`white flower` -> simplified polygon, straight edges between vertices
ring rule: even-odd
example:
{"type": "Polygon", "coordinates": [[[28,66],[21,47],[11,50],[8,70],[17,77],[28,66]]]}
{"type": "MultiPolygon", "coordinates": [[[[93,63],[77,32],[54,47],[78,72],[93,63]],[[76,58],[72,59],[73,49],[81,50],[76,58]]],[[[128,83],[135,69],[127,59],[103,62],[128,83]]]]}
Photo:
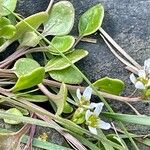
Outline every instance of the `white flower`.
{"type": "Polygon", "coordinates": [[[88,86],[84,91],[82,96],[80,92],[80,89],[77,89],[76,93],[77,97],[79,100],[84,99],[82,100],[90,101],[92,93],[92,88],[88,86]]]}
{"type": "Polygon", "coordinates": [[[137,79],[133,73],[130,75],[130,79],[131,81],[135,86],[135,88],[143,90],[147,88],[149,85],[150,87],[150,59],[146,60],[145,59],[143,70],[139,70],[138,73],[138,77],[137,79]]]}
{"type": "Polygon", "coordinates": [[[149,75],[150,73],[150,58],[144,61],[144,69],[147,75],[149,75]]]}
{"type": "Polygon", "coordinates": [[[93,109],[96,108],[99,103],[97,103],[91,102],[90,104],[90,100],[92,95],[92,88],[88,86],[84,91],[82,96],[80,90],[81,89],[77,89],[76,94],[79,101],[79,106],[89,109],[93,109]]]}
{"type": "Polygon", "coordinates": [[[104,104],[102,103],[98,103],[96,108],[95,108],[93,112],[89,110],[87,110],[85,115],[86,123],[88,126],[90,132],[97,135],[97,128],[100,128],[106,130],[110,129],[111,125],[110,124],[103,121],[99,118],[99,115],[101,112],[104,104]]]}
{"type": "Polygon", "coordinates": [[[86,108],[90,106],[90,101],[92,94],[92,88],[88,86],[84,91],[82,96],[80,90],[81,89],[77,89],[76,94],[79,101],[79,106],[84,107],[86,108]]]}

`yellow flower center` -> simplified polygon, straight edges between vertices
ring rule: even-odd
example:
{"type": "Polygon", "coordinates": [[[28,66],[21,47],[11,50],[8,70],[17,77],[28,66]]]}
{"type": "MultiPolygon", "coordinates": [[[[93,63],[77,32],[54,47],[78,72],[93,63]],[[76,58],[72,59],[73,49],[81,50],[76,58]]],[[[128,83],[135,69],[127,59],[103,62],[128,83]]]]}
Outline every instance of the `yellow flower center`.
{"type": "Polygon", "coordinates": [[[80,102],[79,100],[79,105],[80,107],[85,106],[89,106],[90,105],[90,101],[86,100],[87,99],[83,96],[82,95],[80,102]]]}
{"type": "Polygon", "coordinates": [[[91,115],[88,120],[87,122],[87,126],[88,125],[95,128],[99,125],[98,124],[99,118],[94,115],[91,115]]]}
{"type": "Polygon", "coordinates": [[[140,76],[137,80],[142,82],[144,85],[148,84],[148,79],[141,77],[140,76]]]}

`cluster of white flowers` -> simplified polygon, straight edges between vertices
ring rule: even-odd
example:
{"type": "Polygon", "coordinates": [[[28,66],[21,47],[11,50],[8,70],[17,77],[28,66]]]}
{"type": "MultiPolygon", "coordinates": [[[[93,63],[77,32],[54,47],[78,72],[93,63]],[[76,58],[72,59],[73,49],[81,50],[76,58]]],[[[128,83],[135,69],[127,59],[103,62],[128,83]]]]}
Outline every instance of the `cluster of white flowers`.
{"type": "Polygon", "coordinates": [[[138,75],[137,79],[133,73],[130,75],[130,79],[133,84],[134,84],[136,89],[144,90],[148,88],[150,85],[150,59],[146,59],[148,60],[145,60],[143,69],[138,71],[138,75]]]}
{"type": "Polygon", "coordinates": [[[98,128],[105,129],[105,130],[110,129],[111,125],[110,124],[103,121],[99,118],[99,116],[101,112],[104,105],[104,103],[100,102],[101,103],[96,103],[90,102],[91,97],[92,93],[92,89],[89,87],[87,87],[83,93],[83,95],[81,95],[80,90],[81,89],[77,89],[77,90],[76,94],[78,99],[79,99],[79,106],[83,106],[81,107],[86,108],[85,117],[86,125],[87,123],[90,132],[94,134],[97,134],[97,130],[98,128]]]}

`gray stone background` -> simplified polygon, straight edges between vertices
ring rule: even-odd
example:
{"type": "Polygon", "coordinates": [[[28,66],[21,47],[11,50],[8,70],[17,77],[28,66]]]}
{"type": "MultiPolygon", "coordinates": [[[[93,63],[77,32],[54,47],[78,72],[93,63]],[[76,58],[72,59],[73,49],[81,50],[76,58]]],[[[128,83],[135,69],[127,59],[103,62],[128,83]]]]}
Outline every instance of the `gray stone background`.
{"type": "MultiPolygon", "coordinates": [[[[104,21],[102,26],[105,31],[109,33],[116,42],[122,47],[137,61],[142,65],[143,65],[144,60],[150,57],[150,27],[149,29],[150,21],[150,0],[71,0],[76,10],[76,22],[73,30],[73,34],[77,35],[77,24],[79,16],[90,7],[100,2],[104,5],[105,9],[105,16],[104,21]]],[[[92,82],[99,78],[106,76],[122,79],[126,84],[126,89],[123,94],[128,95],[133,92],[133,86],[129,80],[130,73],[124,69],[124,65],[114,57],[105,44],[99,35],[99,32],[92,36],[98,40],[97,44],[85,43],[80,43],[77,47],[83,48],[89,51],[89,56],[87,57],[79,63],[79,66],[92,82]]],[[[17,11],[24,16],[28,16],[32,14],[40,11],[45,10],[50,0],[18,0],[17,11]]],[[[131,109],[126,105],[122,103],[115,101],[109,101],[114,110],[118,112],[127,113],[133,113],[131,109]]],[[[150,110],[149,103],[143,103],[139,102],[133,104],[136,109],[142,114],[150,115],[150,110]]],[[[149,127],[131,125],[127,127],[132,131],[137,133],[146,134],[150,133],[149,127]]],[[[150,148],[146,147],[141,147],[142,150],[146,150],[150,149],[150,148]]],[[[55,138],[58,136],[54,136],[57,143],[61,144],[60,140],[57,141],[55,138]]],[[[44,128],[38,132],[43,132],[44,128]]]]}

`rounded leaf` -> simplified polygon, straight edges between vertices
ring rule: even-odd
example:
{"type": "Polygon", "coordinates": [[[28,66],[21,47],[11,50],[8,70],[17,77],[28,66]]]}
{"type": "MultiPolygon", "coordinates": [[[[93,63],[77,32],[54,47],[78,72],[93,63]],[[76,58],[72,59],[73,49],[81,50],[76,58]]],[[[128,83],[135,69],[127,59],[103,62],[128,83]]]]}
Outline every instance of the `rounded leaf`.
{"type": "Polygon", "coordinates": [[[75,13],[73,5],[68,1],[61,1],[59,2],[55,4],[54,4],[50,12],[49,11],[50,16],[49,14],[49,20],[45,23],[44,24],[44,29],[43,34],[44,36],[51,35],[66,35],[71,31],[74,24],[74,19],[75,13]]]}
{"type": "Polygon", "coordinates": [[[64,106],[63,113],[67,113],[65,114],[69,113],[72,113],[73,112],[73,108],[71,106],[67,101],[64,106]]]}
{"type": "Polygon", "coordinates": [[[15,33],[16,35],[16,30],[15,26],[11,25],[8,25],[4,26],[4,27],[0,29],[0,37],[2,37],[6,39],[12,39],[10,38],[14,37],[15,33]]]}
{"type": "Polygon", "coordinates": [[[118,95],[124,90],[124,86],[125,86],[123,81],[122,81],[118,79],[114,79],[107,77],[103,77],[105,78],[102,78],[98,80],[94,83],[92,84],[100,91],[102,91],[113,94],[118,95]]]}
{"type": "Polygon", "coordinates": [[[31,26],[36,29],[43,23],[46,21],[47,21],[48,17],[48,13],[44,12],[41,12],[37,13],[28,17],[21,21],[17,24],[16,24],[15,28],[16,26],[17,31],[15,37],[11,40],[14,41],[20,38],[27,32],[31,32],[33,30],[24,22],[26,22],[31,26]]]}
{"type": "Polygon", "coordinates": [[[75,38],[72,36],[66,35],[68,36],[56,36],[52,39],[51,44],[56,48],[51,47],[49,48],[49,52],[53,54],[54,55],[59,55],[59,51],[58,53],[57,49],[62,52],[64,52],[62,53],[66,52],[71,49],[75,42],[75,38]]]}
{"type": "Polygon", "coordinates": [[[17,92],[21,90],[27,89],[35,86],[42,82],[43,78],[44,80],[45,73],[45,69],[42,67],[38,67],[40,68],[35,69],[30,73],[20,76],[17,81],[15,85],[11,90],[13,92],[17,92]]]}
{"type": "Polygon", "coordinates": [[[18,0],[0,0],[0,16],[6,16],[12,13],[10,12],[11,11],[12,11],[14,11],[16,7],[17,1],[18,0]],[[9,12],[8,10],[7,10],[2,6],[5,6],[7,8],[10,10],[9,12]]]}
{"type": "Polygon", "coordinates": [[[7,25],[10,25],[11,24],[10,20],[5,17],[1,17],[0,20],[0,29],[7,25]]]}
{"type": "MultiPolygon", "coordinates": [[[[9,113],[20,116],[24,116],[23,115],[20,110],[19,110],[15,108],[11,108],[9,109],[5,112],[9,113]]],[[[6,123],[10,124],[14,125],[12,124],[17,124],[21,123],[21,122],[8,119],[4,119],[5,124],[6,123]]]]}
{"type": "MultiPolygon", "coordinates": [[[[52,58],[47,64],[45,67],[46,72],[52,71],[55,70],[61,70],[66,68],[72,65],[64,58],[62,57],[57,57],[59,56],[52,58]]],[[[88,52],[84,50],[80,49],[78,50],[76,50],[71,53],[66,55],[67,58],[73,63],[77,62],[78,61],[88,55],[88,52]]]]}
{"type": "MultiPolygon", "coordinates": [[[[45,102],[49,100],[47,96],[43,95],[38,95],[28,94],[24,94],[20,96],[27,99],[25,100],[27,100],[31,102],[45,102]]],[[[19,99],[19,96],[18,97],[19,99]]]]}
{"type": "Polygon", "coordinates": [[[14,73],[18,76],[16,77],[19,77],[27,74],[30,73],[35,69],[39,68],[40,66],[35,60],[28,58],[22,58],[18,60],[17,60],[13,68],[14,73]]]}
{"type": "Polygon", "coordinates": [[[22,46],[34,47],[39,43],[41,38],[34,32],[26,32],[24,36],[23,37],[23,38],[20,42],[20,46],[21,46],[24,47],[22,46]]]}
{"type": "Polygon", "coordinates": [[[79,72],[74,69],[75,68],[69,67],[68,68],[61,70],[50,71],[49,73],[51,77],[52,78],[57,81],[66,83],[71,84],[79,84],[83,82],[83,79],[79,72]]]}
{"type": "Polygon", "coordinates": [[[81,17],[79,21],[78,30],[79,28],[79,35],[82,36],[86,36],[92,34],[97,31],[100,27],[102,23],[104,16],[104,9],[102,5],[100,4],[96,4],[98,5],[94,6],[85,12],[81,17]]]}
{"type": "Polygon", "coordinates": [[[2,38],[0,38],[0,46],[4,44],[2,43],[5,43],[6,39],[2,38]]]}

